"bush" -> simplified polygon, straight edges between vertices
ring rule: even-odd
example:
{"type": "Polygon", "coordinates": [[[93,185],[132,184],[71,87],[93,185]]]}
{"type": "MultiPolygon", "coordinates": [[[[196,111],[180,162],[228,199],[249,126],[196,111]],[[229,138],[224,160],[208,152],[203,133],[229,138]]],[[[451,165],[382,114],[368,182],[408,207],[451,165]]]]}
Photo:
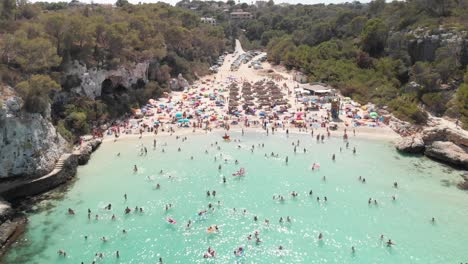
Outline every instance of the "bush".
{"type": "Polygon", "coordinates": [[[69,142],[73,142],[75,141],[75,137],[72,132],[68,130],[65,126],[65,122],[64,120],[60,120],[58,123],[56,128],[59,134],[65,139],[69,142]]]}
{"type": "Polygon", "coordinates": [[[428,116],[426,112],[420,109],[416,103],[414,103],[414,99],[406,95],[401,97],[396,98],[389,103],[389,107],[393,110],[394,115],[398,118],[409,122],[418,124],[422,125],[427,122],[428,116]]]}

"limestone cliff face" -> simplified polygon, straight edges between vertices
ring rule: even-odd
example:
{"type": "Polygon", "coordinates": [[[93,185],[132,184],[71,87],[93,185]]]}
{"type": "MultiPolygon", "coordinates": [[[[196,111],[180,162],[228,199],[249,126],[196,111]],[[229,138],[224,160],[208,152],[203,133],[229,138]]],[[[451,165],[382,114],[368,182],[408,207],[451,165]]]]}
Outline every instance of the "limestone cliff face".
{"type": "Polygon", "coordinates": [[[41,176],[51,171],[59,158],[67,149],[68,144],[57,132],[54,126],[45,118],[39,114],[32,114],[21,110],[22,100],[16,96],[11,88],[0,88],[0,179],[5,178],[32,177],[41,176]]]}
{"type": "Polygon", "coordinates": [[[148,62],[143,62],[127,66],[120,66],[114,70],[108,70],[92,68],[88,69],[86,66],[76,61],[69,66],[66,72],[67,86],[69,86],[72,92],[94,99],[97,97],[101,96],[105,89],[111,89],[119,85],[128,88],[141,82],[148,82],[148,71],[150,63],[148,62]]]}
{"type": "Polygon", "coordinates": [[[449,47],[454,53],[458,54],[461,63],[465,65],[468,61],[468,35],[466,31],[457,31],[457,30],[440,27],[440,28],[431,30],[424,28],[418,28],[407,33],[410,38],[407,44],[409,54],[413,61],[434,61],[436,54],[436,50],[440,47],[449,47]]]}

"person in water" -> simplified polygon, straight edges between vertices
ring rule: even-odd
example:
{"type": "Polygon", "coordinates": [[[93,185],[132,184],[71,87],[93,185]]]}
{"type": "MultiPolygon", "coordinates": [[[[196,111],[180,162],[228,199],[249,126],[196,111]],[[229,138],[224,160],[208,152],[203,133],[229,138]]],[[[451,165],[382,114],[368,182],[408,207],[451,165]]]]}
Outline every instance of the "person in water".
{"type": "Polygon", "coordinates": [[[138,171],[137,165],[134,165],[133,171],[135,172],[133,173],[137,173],[138,171]]]}

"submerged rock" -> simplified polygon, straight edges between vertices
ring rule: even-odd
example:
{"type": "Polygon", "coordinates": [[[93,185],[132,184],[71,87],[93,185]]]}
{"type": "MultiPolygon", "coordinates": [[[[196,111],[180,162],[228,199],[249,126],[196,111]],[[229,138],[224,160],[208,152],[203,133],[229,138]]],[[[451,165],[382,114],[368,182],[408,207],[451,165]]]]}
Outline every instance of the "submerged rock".
{"type": "Polygon", "coordinates": [[[461,182],[457,184],[457,187],[464,190],[468,190],[468,172],[466,172],[463,176],[462,174],[463,181],[461,181],[461,182]]]}

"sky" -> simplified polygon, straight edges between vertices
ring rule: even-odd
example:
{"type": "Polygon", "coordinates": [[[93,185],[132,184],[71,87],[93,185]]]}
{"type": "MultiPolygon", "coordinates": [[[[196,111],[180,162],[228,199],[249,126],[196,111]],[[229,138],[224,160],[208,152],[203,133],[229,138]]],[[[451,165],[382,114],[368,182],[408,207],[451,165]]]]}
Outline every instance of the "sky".
{"type": "MultiPolygon", "coordinates": [[[[347,0],[349,1],[343,0],[274,0],[275,3],[285,3],[296,4],[300,3],[305,4],[314,4],[323,3],[328,4],[332,3],[337,4],[335,3],[353,2],[353,0],[347,0]]],[[[174,5],[181,0],[127,0],[130,2],[136,4],[139,2],[149,3],[164,2],[174,5]]],[[[101,3],[112,4],[116,2],[116,0],[94,0],[91,2],[97,3],[101,3]]],[[[69,2],[69,0],[32,0],[31,2],[43,1],[50,2],[57,2],[64,1],[69,2]]],[[[251,3],[252,1],[255,2],[255,0],[241,0],[241,2],[251,3]]],[[[361,4],[362,3],[370,2],[372,0],[360,0],[361,4]]],[[[86,2],[90,4],[91,0],[78,0],[81,2],[86,2]]]]}

